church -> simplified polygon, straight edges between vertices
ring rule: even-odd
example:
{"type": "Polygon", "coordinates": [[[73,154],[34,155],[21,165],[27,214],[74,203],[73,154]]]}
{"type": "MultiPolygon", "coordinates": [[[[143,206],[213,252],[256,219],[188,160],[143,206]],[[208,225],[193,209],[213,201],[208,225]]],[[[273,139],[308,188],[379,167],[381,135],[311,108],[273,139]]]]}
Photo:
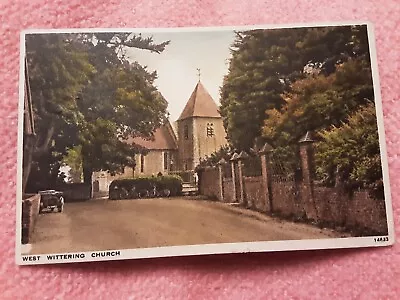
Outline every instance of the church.
{"type": "MultiPolygon", "coordinates": [[[[156,175],[160,173],[164,175],[169,174],[178,174],[182,176],[193,174],[195,168],[202,159],[214,152],[218,150],[227,143],[225,130],[223,126],[223,121],[216,104],[199,79],[194,89],[178,119],[172,123],[168,121],[154,132],[154,138],[150,139],[136,138],[128,139],[128,143],[139,145],[146,149],[145,153],[136,155],[135,159],[136,163],[136,167],[126,167],[123,173],[118,175],[112,176],[107,172],[97,172],[93,174],[94,190],[101,191],[107,191],[109,185],[114,179],[156,175]]],[[[182,178],[186,181],[190,178],[182,178]]]]}

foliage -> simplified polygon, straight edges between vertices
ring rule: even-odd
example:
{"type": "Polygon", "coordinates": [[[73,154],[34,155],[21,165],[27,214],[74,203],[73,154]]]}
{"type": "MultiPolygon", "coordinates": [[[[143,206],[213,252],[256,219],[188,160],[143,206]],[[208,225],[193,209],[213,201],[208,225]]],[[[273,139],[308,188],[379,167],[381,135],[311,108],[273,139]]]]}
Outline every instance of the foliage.
{"type": "Polygon", "coordinates": [[[54,189],[64,183],[65,174],[60,173],[60,168],[62,165],[62,161],[63,155],[54,151],[54,146],[50,146],[48,151],[39,156],[38,154],[32,162],[32,165],[30,174],[30,178],[34,179],[27,182],[26,190],[30,193],[36,193],[40,190],[54,189]]]}
{"type": "Polygon", "coordinates": [[[135,188],[137,192],[146,191],[150,191],[153,189],[154,185],[158,191],[165,189],[170,190],[172,196],[176,196],[181,195],[182,191],[182,185],[183,181],[179,176],[173,175],[165,175],[167,176],[147,177],[140,177],[114,180],[110,185],[109,189],[110,199],[114,198],[115,191],[119,191],[123,189],[130,191],[135,188]]]}
{"type": "Polygon", "coordinates": [[[342,181],[353,187],[368,187],[377,190],[383,191],[382,173],[379,144],[378,130],[374,103],[370,102],[360,108],[350,116],[347,121],[338,126],[334,125],[327,129],[318,132],[322,139],[317,145],[316,150],[317,174],[329,184],[333,185],[337,170],[342,181]]]}
{"type": "Polygon", "coordinates": [[[83,92],[80,106],[85,115],[86,124],[80,131],[79,139],[83,146],[84,169],[91,171],[109,170],[112,174],[119,172],[125,166],[135,166],[133,156],[140,151],[140,147],[126,144],[126,139],[133,136],[151,137],[156,128],[160,127],[166,119],[167,103],[153,85],[154,76],[145,79],[137,72],[138,66],[127,68],[120,68],[112,70],[107,69],[100,78],[90,84],[83,92]]]}
{"type": "Polygon", "coordinates": [[[223,159],[227,162],[229,162],[234,150],[229,146],[228,145],[224,145],[218,150],[214,152],[209,156],[204,157],[206,158],[201,159],[198,166],[196,167],[199,168],[209,166],[216,166],[219,162],[222,158],[223,159]]]}
{"type": "Polygon", "coordinates": [[[70,178],[68,183],[78,183],[82,182],[83,167],[82,160],[82,147],[83,146],[79,145],[74,147],[67,150],[67,154],[63,157],[63,162],[65,165],[70,167],[69,174],[68,174],[70,178]]]}
{"type": "Polygon", "coordinates": [[[316,151],[317,178],[330,185],[334,184],[336,171],[339,170],[342,181],[352,188],[357,187],[371,187],[378,191],[382,186],[382,178],[374,103],[374,96],[367,31],[365,26],[343,26],[335,27],[246,31],[239,33],[232,49],[232,58],[230,62],[229,73],[225,78],[221,93],[221,112],[230,143],[236,148],[250,150],[255,140],[260,139],[274,147],[272,158],[285,173],[290,173],[299,168],[298,141],[308,130],[317,133],[316,137],[319,142],[316,151]]]}
{"type": "Polygon", "coordinates": [[[316,131],[328,128],[331,126],[340,126],[348,117],[352,113],[357,110],[369,100],[374,99],[370,66],[362,60],[356,59],[352,59],[337,67],[337,71],[327,76],[322,74],[309,76],[304,79],[298,80],[291,85],[291,91],[287,92],[282,95],[285,103],[280,110],[275,109],[267,110],[263,130],[263,137],[281,153],[281,156],[286,162],[295,166],[295,157],[292,156],[296,153],[298,140],[308,131],[316,131]]]}
{"type": "Polygon", "coordinates": [[[241,32],[237,33],[237,37],[232,47],[232,57],[230,61],[229,72],[225,78],[221,91],[221,114],[224,119],[224,125],[227,131],[228,138],[232,145],[240,150],[247,150],[253,146],[254,139],[261,136],[265,119],[269,117],[264,111],[275,109],[279,112],[286,102],[282,95],[291,90],[292,85],[296,80],[305,78],[309,74],[320,74],[328,76],[336,71],[336,67],[350,59],[361,58],[366,61],[369,59],[368,50],[368,44],[365,26],[342,26],[340,27],[325,27],[290,29],[256,30],[241,32]]]}
{"type": "MultiPolygon", "coordinates": [[[[127,33],[99,33],[95,34],[42,34],[28,35],[26,42],[27,56],[36,126],[38,135],[33,164],[42,171],[46,164],[53,164],[66,158],[81,145],[80,153],[82,161],[82,169],[84,181],[90,183],[92,171],[109,170],[112,174],[121,171],[125,165],[134,166],[133,155],[142,149],[134,145],[128,145],[125,141],[130,136],[140,136],[151,137],[154,130],[162,124],[166,118],[167,104],[165,100],[153,85],[156,73],[150,73],[137,62],[129,62],[125,57],[125,48],[134,47],[160,53],[169,42],[154,44],[151,38],[147,38],[127,33]],[[43,165],[38,166],[39,160],[43,165]]],[[[40,175],[45,177],[58,176],[57,172],[40,175]]],[[[74,168],[79,172],[80,168],[74,168]]],[[[35,180],[31,175],[31,180],[35,180]]]]}

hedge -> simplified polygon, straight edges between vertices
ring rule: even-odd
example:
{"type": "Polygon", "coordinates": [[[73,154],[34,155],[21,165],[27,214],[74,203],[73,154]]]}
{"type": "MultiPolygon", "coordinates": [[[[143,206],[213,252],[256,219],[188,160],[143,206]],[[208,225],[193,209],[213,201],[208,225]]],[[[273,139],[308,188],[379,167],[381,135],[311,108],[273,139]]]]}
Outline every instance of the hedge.
{"type": "Polygon", "coordinates": [[[109,187],[109,198],[112,200],[120,199],[120,191],[123,189],[130,191],[134,188],[137,193],[143,193],[147,191],[152,191],[155,185],[157,191],[162,191],[166,189],[170,190],[170,196],[178,196],[182,194],[182,181],[181,177],[174,175],[165,175],[167,176],[147,177],[139,177],[131,178],[119,179],[112,181],[109,187]]]}

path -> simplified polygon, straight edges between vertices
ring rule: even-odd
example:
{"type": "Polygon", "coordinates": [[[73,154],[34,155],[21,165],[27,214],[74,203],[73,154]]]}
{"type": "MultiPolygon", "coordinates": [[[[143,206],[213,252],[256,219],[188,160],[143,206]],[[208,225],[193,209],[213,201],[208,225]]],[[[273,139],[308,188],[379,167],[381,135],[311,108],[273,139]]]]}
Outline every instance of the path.
{"type": "Polygon", "coordinates": [[[328,230],[323,230],[309,225],[278,220],[261,214],[222,203],[198,200],[189,200],[181,198],[149,199],[115,201],[105,200],[94,200],[83,202],[65,204],[64,213],[51,213],[39,215],[33,239],[31,254],[57,253],[102,250],[136,248],[177,245],[261,241],[304,239],[338,237],[338,233],[328,230]]]}

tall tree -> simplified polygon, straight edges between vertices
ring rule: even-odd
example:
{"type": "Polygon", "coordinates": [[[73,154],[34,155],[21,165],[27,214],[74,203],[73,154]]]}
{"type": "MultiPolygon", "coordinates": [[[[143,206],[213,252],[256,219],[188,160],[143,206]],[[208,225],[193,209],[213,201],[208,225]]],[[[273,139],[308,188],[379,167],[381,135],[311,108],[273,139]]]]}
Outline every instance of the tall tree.
{"type": "Polygon", "coordinates": [[[148,50],[155,53],[161,53],[169,43],[154,44],[151,38],[145,38],[126,33],[101,33],[93,35],[84,35],[80,37],[89,53],[91,53],[90,60],[96,67],[98,72],[94,79],[82,91],[78,105],[85,119],[85,126],[81,128],[79,138],[82,145],[83,177],[85,183],[90,183],[93,171],[107,170],[112,173],[121,172],[125,166],[134,167],[134,155],[142,149],[134,145],[129,145],[124,141],[129,137],[135,136],[152,137],[153,132],[166,120],[167,110],[167,103],[154,86],[154,81],[157,76],[156,72],[150,73],[137,62],[129,62],[125,56],[125,48],[132,47],[148,50]]]}
{"type": "Polygon", "coordinates": [[[343,26],[339,27],[325,27],[290,29],[255,30],[236,33],[237,37],[232,47],[232,57],[230,61],[229,72],[225,78],[221,91],[221,114],[224,119],[224,125],[227,131],[229,141],[238,149],[248,149],[253,145],[255,138],[262,136],[262,128],[267,117],[265,111],[272,109],[280,110],[285,103],[282,94],[289,91],[293,82],[306,77],[308,73],[321,73],[327,76],[334,72],[337,65],[349,59],[364,56],[368,53],[368,45],[365,26],[343,26]]]}
{"type": "MultiPolygon", "coordinates": [[[[85,181],[91,183],[91,171],[102,169],[114,172],[132,163],[132,156],[138,149],[123,142],[129,135],[151,136],[153,131],[165,120],[167,103],[153,85],[156,74],[150,73],[136,62],[130,63],[124,56],[125,47],[135,47],[160,53],[168,43],[154,44],[151,38],[145,38],[127,33],[101,33],[97,34],[50,34],[32,35],[27,37],[27,55],[30,68],[32,96],[39,133],[36,150],[36,162],[42,161],[46,156],[49,164],[62,161],[69,151],[78,145],[82,145],[81,153],[85,181]]],[[[58,172],[47,172],[47,176],[59,176],[58,172]]],[[[59,170],[60,164],[54,167],[59,170]]],[[[36,180],[31,176],[32,181],[36,180]]]]}
{"type": "MultiPolygon", "coordinates": [[[[95,68],[89,62],[87,52],[78,49],[74,42],[69,41],[66,35],[60,34],[28,34],[26,38],[26,49],[27,63],[29,67],[29,77],[34,115],[36,131],[36,139],[32,157],[28,163],[32,168],[24,170],[24,177],[31,178],[46,178],[42,184],[50,185],[58,176],[59,165],[57,163],[68,147],[73,146],[76,141],[76,126],[72,125],[81,119],[76,104],[76,96],[95,73],[95,68]]],[[[32,182],[28,183],[28,189],[35,189],[39,186],[32,182]]]]}
{"type": "Polygon", "coordinates": [[[297,141],[308,131],[318,132],[333,126],[340,126],[353,113],[368,102],[374,100],[374,96],[370,65],[363,60],[357,59],[355,60],[350,60],[337,67],[336,72],[326,76],[322,74],[310,76],[304,79],[298,80],[291,85],[291,91],[287,92],[282,95],[285,103],[280,110],[274,109],[267,110],[263,130],[263,136],[270,144],[274,146],[282,159],[294,168],[296,163],[297,141]]]}
{"type": "Polygon", "coordinates": [[[333,126],[319,132],[322,141],[317,144],[316,150],[317,173],[322,180],[327,184],[333,185],[335,180],[339,176],[340,180],[352,187],[367,187],[372,189],[383,199],[383,184],[378,132],[375,108],[374,102],[369,102],[350,115],[347,120],[339,126],[333,126]]]}
{"type": "Polygon", "coordinates": [[[339,126],[350,114],[368,101],[374,101],[374,96],[371,70],[369,64],[362,60],[351,60],[339,66],[336,72],[326,76],[321,74],[308,77],[297,81],[292,84],[290,92],[281,94],[285,104],[279,109],[271,109],[266,111],[266,117],[263,129],[263,135],[269,142],[275,146],[282,146],[295,143],[307,131],[316,131],[328,127],[332,125],[339,126]]]}

